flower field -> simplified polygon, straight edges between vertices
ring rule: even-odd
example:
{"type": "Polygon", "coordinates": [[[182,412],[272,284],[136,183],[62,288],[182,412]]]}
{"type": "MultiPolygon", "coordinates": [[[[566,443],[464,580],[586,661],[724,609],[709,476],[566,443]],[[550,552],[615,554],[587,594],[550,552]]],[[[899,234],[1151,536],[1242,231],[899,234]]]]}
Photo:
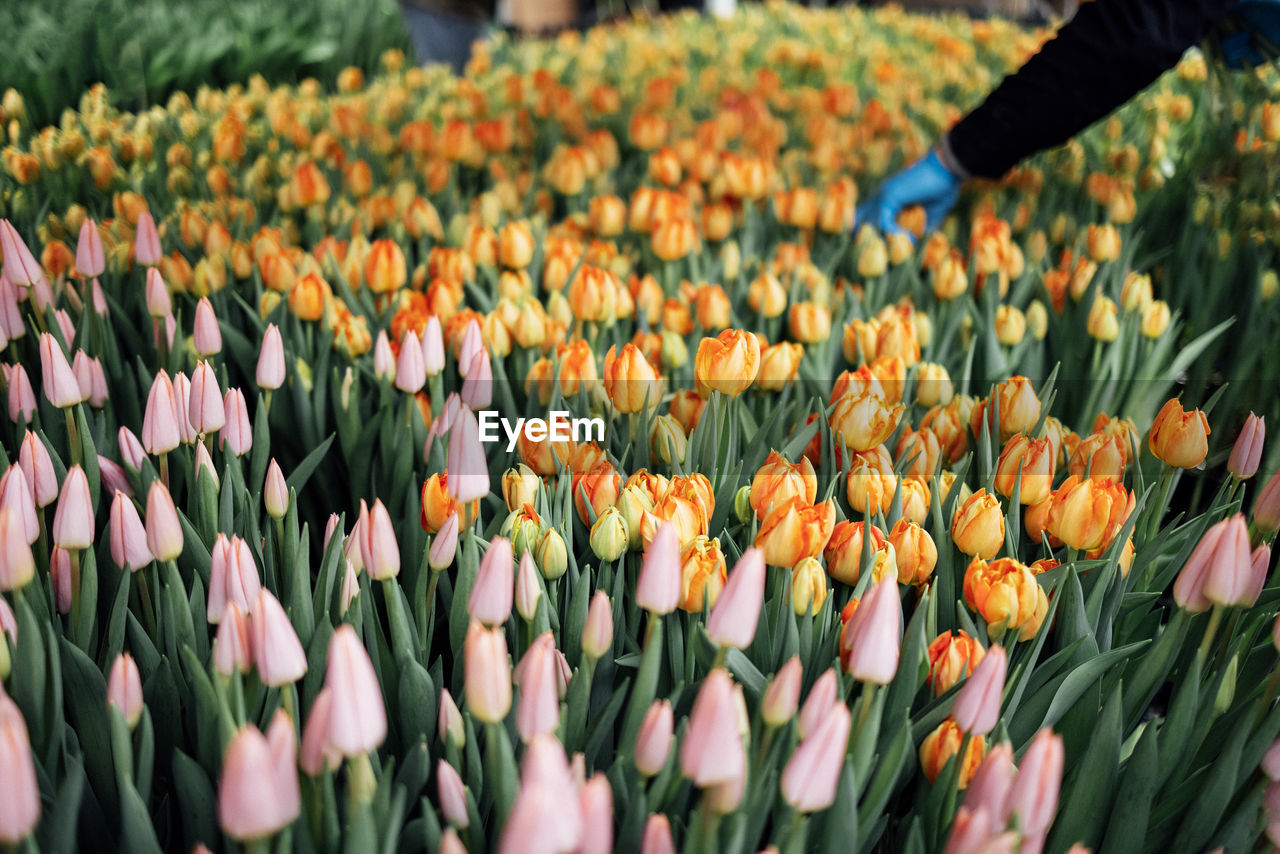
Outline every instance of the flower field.
{"type": "Polygon", "coordinates": [[[0,334],[5,412],[0,434],[0,843],[16,851],[756,852],[1251,851],[1280,838],[1280,587],[1271,580],[1271,545],[1280,526],[1280,456],[1264,437],[1277,406],[1280,82],[1269,69],[1230,76],[1195,52],[1119,113],[997,182],[971,186],[941,230],[925,236],[919,210],[888,236],[854,221],[879,180],[924,154],[946,128],[1050,35],[997,20],[753,4],[725,22],[688,15],[626,21],[542,42],[496,39],[479,47],[462,78],[384,53],[381,73],[271,87],[261,76],[125,113],[99,85],[49,128],[32,124],[22,91],[4,93],[0,181],[0,334]]]}

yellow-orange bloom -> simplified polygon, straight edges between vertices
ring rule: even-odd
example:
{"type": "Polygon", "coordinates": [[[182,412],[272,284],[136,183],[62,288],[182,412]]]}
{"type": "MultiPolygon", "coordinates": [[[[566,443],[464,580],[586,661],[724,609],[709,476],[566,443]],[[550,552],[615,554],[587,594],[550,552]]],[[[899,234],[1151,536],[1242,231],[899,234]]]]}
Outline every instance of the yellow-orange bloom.
{"type": "Polygon", "coordinates": [[[894,431],[905,409],[902,404],[891,405],[881,396],[869,391],[845,393],[837,402],[829,418],[830,426],[844,444],[854,451],[868,451],[884,443],[894,431]]]}
{"type": "Polygon", "coordinates": [[[1154,456],[1172,466],[1180,468],[1194,468],[1202,463],[1207,455],[1207,437],[1211,431],[1207,418],[1203,412],[1197,409],[1184,411],[1179,400],[1175,399],[1168,400],[1156,417],[1149,433],[1149,447],[1154,456]]]}
{"type": "Polygon", "coordinates": [[[715,604],[727,579],[726,561],[720,549],[719,540],[698,535],[683,550],[681,556],[681,598],[678,607],[688,612],[699,613],[715,604]]]}
{"type": "MultiPolygon", "coordinates": [[[[953,718],[949,716],[922,741],[919,751],[919,756],[922,770],[930,783],[935,782],[949,761],[959,753],[965,738],[953,718]]],[[[958,777],[957,785],[958,789],[965,789],[976,773],[985,755],[985,736],[975,735],[970,738],[958,777]]]]}
{"type": "Polygon", "coordinates": [[[955,512],[952,525],[952,538],[960,551],[973,557],[988,559],[997,554],[1004,543],[1005,535],[1004,512],[997,497],[983,488],[971,495],[955,512]]]}
{"type": "Polygon", "coordinates": [[[376,293],[389,293],[397,290],[403,286],[407,278],[405,258],[398,244],[391,239],[379,239],[371,244],[364,268],[365,284],[376,293]]]}
{"type": "Polygon", "coordinates": [[[1047,597],[1029,567],[1012,558],[1000,558],[989,563],[976,557],[966,569],[963,590],[966,603],[988,623],[988,633],[993,639],[1001,637],[1005,630],[1019,630],[1018,640],[1028,640],[1037,633],[1047,611],[1047,597]]]}
{"type": "Polygon", "coordinates": [[[806,301],[792,304],[789,315],[789,329],[793,338],[804,343],[819,343],[828,339],[831,333],[831,313],[827,307],[815,302],[806,301]]]}
{"type": "Polygon", "coordinates": [[[420,521],[423,528],[429,533],[435,533],[440,530],[450,515],[456,512],[461,516],[465,511],[474,520],[478,511],[479,500],[475,500],[466,505],[458,502],[451,497],[448,491],[448,472],[441,472],[430,476],[424,483],[421,490],[421,500],[420,521]]]}
{"type": "Polygon", "coordinates": [[[996,491],[1007,498],[1011,497],[1015,483],[1019,484],[1019,504],[1028,505],[1037,503],[1050,493],[1055,470],[1055,450],[1049,438],[1031,439],[1022,434],[1016,434],[1007,442],[997,462],[994,486],[996,491]]]}
{"type": "Polygon", "coordinates": [[[736,329],[726,329],[714,338],[702,338],[695,359],[695,379],[699,392],[708,397],[711,391],[717,391],[730,396],[737,396],[751,386],[760,370],[760,345],[755,335],[736,329]]]}
{"type": "Polygon", "coordinates": [[[888,542],[893,548],[897,569],[898,583],[915,585],[921,587],[927,584],[937,563],[937,548],[931,536],[919,525],[904,518],[895,523],[888,537],[888,542]]]}
{"type": "Polygon", "coordinates": [[[616,347],[611,347],[605,356],[603,368],[603,381],[606,392],[615,409],[621,413],[636,413],[647,407],[655,408],[662,398],[662,383],[658,373],[634,344],[626,343],[620,354],[616,353],[616,347]]]}
{"type": "Polygon", "coordinates": [[[599,464],[587,472],[575,473],[572,480],[572,490],[574,503],[578,516],[585,526],[592,524],[591,516],[599,517],[607,507],[616,506],[621,488],[621,477],[608,461],[599,464]],[[592,513],[588,515],[588,505],[592,513]]]}
{"type": "Polygon", "coordinates": [[[776,451],[772,451],[756,473],[750,489],[749,502],[758,520],[763,521],[773,508],[782,506],[793,498],[800,497],[805,505],[811,505],[816,501],[817,479],[813,466],[808,459],[802,457],[799,463],[792,464],[776,451]]]}
{"type": "Polygon", "coordinates": [[[885,446],[881,445],[870,451],[855,452],[851,461],[846,488],[848,500],[859,516],[868,513],[888,513],[897,487],[897,478],[894,473],[892,460],[885,446]]]}
{"type": "Polygon", "coordinates": [[[314,273],[309,273],[299,278],[289,293],[288,303],[291,312],[301,320],[310,321],[320,320],[332,295],[329,286],[321,277],[314,273]]]}
{"type": "Polygon", "coordinates": [[[655,255],[662,260],[668,262],[680,260],[699,248],[700,242],[696,225],[688,216],[677,216],[655,222],[651,232],[651,247],[655,255]]]}
{"type": "Polygon", "coordinates": [[[531,263],[535,246],[533,236],[527,223],[520,221],[518,222],[508,222],[501,230],[498,236],[498,255],[500,263],[505,267],[512,269],[523,269],[531,263]]]}
{"type": "MultiPolygon", "coordinates": [[[[867,526],[865,522],[852,522],[845,520],[834,526],[831,536],[824,550],[824,556],[828,573],[836,580],[852,586],[857,584],[860,576],[864,545],[864,530],[867,526]]],[[[870,528],[870,544],[867,552],[872,556],[883,550],[887,543],[886,535],[873,524],[870,528]]]]}
{"type": "Polygon", "coordinates": [[[976,666],[985,655],[985,649],[972,637],[962,630],[943,632],[928,645],[927,652],[929,663],[929,674],[926,683],[931,686],[934,696],[941,696],[961,679],[970,676],[976,666]]]}
{"type": "Polygon", "coordinates": [[[781,391],[787,383],[795,380],[804,351],[803,345],[791,342],[781,342],[762,349],[760,370],[756,381],[759,388],[768,391],[781,391]]]}
{"type": "Polygon", "coordinates": [[[762,549],[766,563],[790,569],[804,557],[815,557],[822,553],[832,535],[835,522],[835,508],[833,502],[825,501],[815,505],[809,505],[798,495],[781,505],[776,505],[764,519],[754,542],[755,546],[762,549]]]}
{"type": "Polygon", "coordinates": [[[1071,548],[1083,551],[1093,551],[1109,544],[1135,507],[1135,498],[1120,482],[1088,479],[1071,476],[1054,491],[1047,522],[1049,532],[1071,548]]]}
{"type": "Polygon", "coordinates": [[[308,207],[314,204],[322,204],[329,200],[330,194],[330,188],[326,178],[313,161],[308,161],[299,165],[293,172],[289,193],[290,200],[296,207],[308,207]]]}
{"type": "Polygon", "coordinates": [[[1126,443],[1127,436],[1115,433],[1096,432],[1081,440],[1070,456],[1068,470],[1070,474],[1086,478],[1118,480],[1122,479],[1127,462],[1126,443]]]}

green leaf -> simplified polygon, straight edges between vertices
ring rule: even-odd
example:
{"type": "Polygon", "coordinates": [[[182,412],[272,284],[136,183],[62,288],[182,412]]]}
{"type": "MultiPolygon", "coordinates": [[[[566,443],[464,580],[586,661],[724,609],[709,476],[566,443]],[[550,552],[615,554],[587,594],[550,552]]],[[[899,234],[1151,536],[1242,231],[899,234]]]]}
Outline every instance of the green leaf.
{"type": "Polygon", "coordinates": [[[1082,757],[1072,770],[1071,779],[1062,798],[1049,841],[1049,850],[1063,850],[1080,841],[1092,851],[1103,832],[1103,823],[1112,805],[1112,793],[1119,771],[1122,718],[1122,690],[1118,685],[1104,707],[1082,757]]]}
{"type": "Polygon", "coordinates": [[[1099,854],[1122,854],[1142,850],[1153,802],[1159,789],[1158,728],[1154,725],[1147,725],[1127,763],[1117,792],[1109,821],[1099,854]]]}
{"type": "Polygon", "coordinates": [[[300,495],[303,488],[313,473],[320,464],[332,444],[336,434],[331,434],[314,449],[297,465],[286,479],[287,487],[300,495]]]}

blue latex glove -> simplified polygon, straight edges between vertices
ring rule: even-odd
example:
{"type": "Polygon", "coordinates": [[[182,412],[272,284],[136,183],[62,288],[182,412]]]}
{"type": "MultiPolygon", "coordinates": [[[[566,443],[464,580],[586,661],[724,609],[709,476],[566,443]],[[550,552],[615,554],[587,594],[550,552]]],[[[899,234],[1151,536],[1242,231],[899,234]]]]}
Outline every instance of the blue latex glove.
{"type": "Polygon", "coordinates": [[[944,165],[934,149],[928,155],[902,171],[885,180],[874,195],[856,209],[856,228],[866,221],[887,235],[905,231],[895,222],[902,209],[916,205],[922,206],[926,214],[926,229],[935,231],[958,198],[963,179],[944,165]]]}
{"type": "Polygon", "coordinates": [[[1233,10],[1234,19],[1245,29],[1224,36],[1221,40],[1224,61],[1229,68],[1238,69],[1262,65],[1268,62],[1280,41],[1280,3],[1275,0],[1243,0],[1233,10]]]}

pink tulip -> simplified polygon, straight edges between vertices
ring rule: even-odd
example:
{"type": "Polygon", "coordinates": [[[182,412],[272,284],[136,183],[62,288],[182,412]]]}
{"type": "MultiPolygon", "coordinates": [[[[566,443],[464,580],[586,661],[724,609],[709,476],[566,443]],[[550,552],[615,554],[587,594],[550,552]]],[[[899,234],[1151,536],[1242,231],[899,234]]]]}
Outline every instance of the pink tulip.
{"type": "Polygon", "coordinates": [[[51,586],[53,591],[55,608],[58,613],[65,615],[71,612],[74,598],[74,588],[71,569],[71,554],[63,549],[55,546],[51,551],[49,561],[49,571],[51,586]]]}
{"type": "Polygon", "coordinates": [[[232,388],[227,391],[223,402],[224,422],[219,431],[220,445],[236,456],[242,456],[252,448],[253,432],[247,409],[247,404],[242,391],[238,388],[232,388]]]}
{"type": "Polygon", "coordinates": [[[799,735],[803,739],[808,737],[826,717],[830,707],[837,703],[838,678],[835,670],[829,668],[814,683],[800,710],[797,723],[799,735]]]}
{"type": "Polygon", "coordinates": [[[0,254],[4,258],[3,270],[5,277],[15,285],[24,286],[32,286],[43,277],[43,271],[24,241],[12,224],[7,220],[0,220],[0,254]]]}
{"type": "Polygon", "coordinates": [[[841,770],[848,741],[851,719],[849,709],[842,702],[830,706],[824,719],[800,744],[787,763],[782,774],[781,785],[785,801],[800,813],[810,813],[826,809],[834,803],[841,770]]]}
{"type": "Polygon", "coordinates": [[[341,517],[336,513],[331,513],[326,521],[326,525],[323,537],[323,549],[327,549],[330,541],[335,533],[340,531],[341,517]]]}
{"type": "Polygon", "coordinates": [[[465,726],[461,713],[448,689],[443,689],[441,693],[440,705],[437,720],[438,733],[441,740],[447,744],[451,743],[456,747],[461,748],[465,742],[465,726]]]}
{"type": "Polygon", "coordinates": [[[469,825],[469,818],[467,806],[465,785],[454,767],[441,758],[436,766],[437,790],[441,812],[450,826],[466,829],[469,825]]]}
{"type": "Polygon", "coordinates": [[[656,776],[665,766],[670,752],[674,723],[672,706],[668,700],[663,699],[654,702],[646,712],[637,734],[635,748],[635,761],[637,768],[644,777],[656,776]]]}
{"type": "Polygon", "coordinates": [[[136,227],[135,244],[135,258],[138,263],[147,266],[155,266],[162,260],[163,256],[159,237],[154,220],[149,212],[144,210],[139,214],[136,227]]]}
{"type": "Polygon", "coordinates": [[[1241,513],[1212,525],[1197,544],[1175,582],[1173,592],[1176,603],[1191,613],[1202,612],[1214,604],[1221,605],[1244,604],[1244,598],[1253,585],[1247,525],[1241,513]]]}
{"type": "Polygon", "coordinates": [[[147,452],[138,438],[129,428],[123,426],[117,431],[118,447],[122,461],[130,467],[135,472],[140,471],[146,458],[147,452]]]}
{"type": "Polygon", "coordinates": [[[333,702],[333,689],[325,685],[318,693],[313,703],[302,733],[300,753],[300,766],[309,777],[318,777],[326,770],[336,770],[340,765],[343,757],[328,741],[333,702]]]}
{"type": "Polygon", "coordinates": [[[990,749],[965,789],[964,804],[972,813],[984,809],[989,816],[1002,822],[1005,816],[1005,805],[1017,771],[1013,759],[1012,747],[1006,742],[1001,742],[990,749]]]}
{"type": "Polygon", "coordinates": [[[873,684],[889,684],[897,670],[900,651],[902,616],[896,578],[888,577],[873,585],[871,591],[863,598],[844,631],[841,647],[848,652],[842,656],[843,668],[857,680],[873,684]]]}
{"type": "Polygon", "coordinates": [[[473,410],[487,409],[492,402],[493,386],[493,378],[491,362],[488,352],[482,347],[473,357],[466,373],[461,392],[462,401],[473,410]]]}
{"type": "Polygon", "coordinates": [[[25,336],[26,330],[22,312],[18,304],[20,295],[18,287],[9,280],[4,274],[0,272],[0,336],[8,341],[17,340],[25,336]]]}
{"type": "Polygon", "coordinates": [[[352,527],[343,544],[343,555],[353,566],[358,573],[364,569],[364,561],[361,553],[364,522],[368,517],[367,503],[361,498],[360,513],[352,527]]]}
{"type": "MultiPolygon", "coordinates": [[[[525,750],[520,769],[520,782],[522,786],[542,785],[558,791],[566,792],[576,788],[576,782],[561,742],[552,735],[540,734],[531,739],[525,750]]],[[[580,817],[573,805],[566,805],[564,811],[566,823],[577,824],[580,817]]]]}
{"type": "Polygon", "coordinates": [[[283,474],[276,460],[272,458],[269,463],[263,486],[263,496],[264,508],[270,517],[277,519],[283,519],[287,512],[289,504],[289,490],[283,474]]]}
{"type": "Polygon", "coordinates": [[[149,315],[153,318],[161,320],[172,315],[172,299],[168,288],[158,268],[153,267],[147,270],[145,288],[145,298],[149,315]]]}
{"type": "Polygon", "coordinates": [[[122,570],[134,572],[148,565],[152,561],[153,556],[147,544],[147,533],[132,501],[122,491],[115,491],[109,517],[109,529],[110,549],[113,562],[122,570]]]}
{"type": "MultiPolygon", "coordinates": [[[[798,704],[801,687],[802,665],[798,655],[793,655],[771,680],[761,700],[761,717],[769,727],[782,727],[795,716],[798,704]]],[[[835,673],[832,669],[830,673],[834,680],[835,673]]]]}
{"type": "Polygon", "coordinates": [[[601,659],[610,653],[613,643],[613,628],[612,605],[606,592],[598,589],[592,596],[582,634],[581,645],[583,654],[592,659],[601,659]]]}
{"type": "Polygon", "coordinates": [[[95,517],[87,479],[83,470],[78,464],[68,470],[59,497],[52,530],[54,544],[66,549],[84,549],[92,547],[95,517]]]}
{"type": "Polygon", "coordinates": [[[211,479],[215,493],[220,489],[220,479],[209,451],[204,443],[196,443],[195,477],[197,484],[202,476],[211,479]]]}
{"type": "Polygon", "coordinates": [[[407,330],[402,339],[399,354],[397,358],[394,384],[398,390],[414,395],[425,386],[426,377],[420,340],[412,330],[407,330]]]}
{"type": "Polygon", "coordinates": [[[468,854],[464,844],[461,841],[455,829],[451,827],[445,830],[441,837],[439,848],[437,854],[468,854]]]}
{"type": "MultiPolygon", "coordinates": [[[[385,330],[380,330],[375,341],[373,353],[374,357],[374,373],[379,380],[394,381],[397,373],[397,362],[396,357],[390,345],[389,339],[385,330]]],[[[407,331],[406,338],[413,333],[407,331]]]]}
{"type": "Polygon", "coordinates": [[[13,511],[6,507],[0,507],[0,592],[8,592],[24,587],[33,580],[35,567],[29,543],[21,529],[21,521],[13,511]]]}
{"type": "Polygon", "coordinates": [[[281,334],[276,324],[272,323],[265,328],[256,369],[256,382],[261,389],[274,390],[282,387],[286,374],[285,359],[281,334]]]}
{"type": "Polygon", "coordinates": [[[345,615],[350,608],[352,603],[361,590],[359,576],[350,560],[344,560],[344,570],[342,586],[340,593],[340,614],[345,615]]]}
{"type": "Polygon", "coordinates": [[[476,718],[487,723],[497,723],[502,721],[510,710],[512,690],[511,675],[505,636],[500,628],[489,630],[477,621],[472,621],[468,630],[464,647],[465,693],[468,710],[476,718]]]}
{"type": "Polygon", "coordinates": [[[7,636],[9,644],[11,648],[16,647],[18,634],[18,630],[16,618],[12,610],[6,601],[0,598],[0,632],[7,636]]]}
{"type": "Polygon", "coordinates": [[[499,854],[557,854],[574,851],[578,847],[581,831],[581,823],[571,827],[564,819],[566,793],[558,791],[546,785],[521,786],[502,832],[498,848],[499,854]],[[575,828],[577,836],[570,835],[575,828]]]}
{"type": "Polygon", "coordinates": [[[447,454],[448,492],[454,500],[464,503],[488,496],[490,489],[489,469],[480,440],[478,422],[472,410],[464,405],[459,407],[457,416],[450,427],[449,442],[447,454]]]}
{"type": "Polygon", "coordinates": [[[998,722],[1006,673],[1007,659],[1005,651],[1001,646],[992,646],[987,651],[982,660],[961,687],[955,699],[952,715],[961,732],[984,735],[990,732],[998,722]]]}
{"type": "Polygon", "coordinates": [[[444,366],[445,356],[442,333],[440,322],[436,315],[431,315],[428,319],[422,337],[422,347],[424,359],[424,368],[428,376],[434,376],[440,372],[444,366]]]}
{"type": "MultiPolygon", "coordinates": [[[[1266,533],[1273,534],[1280,529],[1280,471],[1277,471],[1259,493],[1254,505],[1253,522],[1266,533]]],[[[11,403],[11,418],[13,418],[12,401],[11,403]]]]}
{"type": "Polygon", "coordinates": [[[486,625],[495,626],[505,623],[511,613],[513,593],[513,551],[510,541],[502,537],[494,537],[482,557],[477,575],[468,600],[468,613],[475,619],[486,625]]]}
{"type": "Polygon", "coordinates": [[[201,437],[199,432],[192,425],[190,418],[191,384],[185,373],[179,372],[173,376],[173,385],[175,405],[180,439],[183,444],[191,445],[197,443],[201,437]]]}
{"type": "Polygon", "coordinates": [[[360,550],[364,567],[372,580],[382,580],[394,578],[399,574],[401,566],[401,558],[390,515],[382,501],[378,499],[366,514],[362,504],[360,540],[360,550]]]}
{"type": "Polygon", "coordinates": [[[713,643],[723,647],[741,649],[747,648],[752,642],[763,603],[765,576],[765,564],[762,552],[754,547],[747,549],[736,564],[710,613],[706,627],[707,633],[713,643]]]}
{"type": "Polygon", "coordinates": [[[97,225],[93,219],[87,217],[82,224],[78,236],[75,263],[76,272],[83,278],[91,278],[99,276],[105,271],[105,256],[103,244],[97,225]]]}
{"type": "Polygon", "coordinates": [[[248,545],[237,537],[227,538],[225,534],[219,533],[211,551],[210,578],[206,613],[208,623],[219,623],[228,602],[235,602],[244,612],[249,612],[258,598],[261,586],[259,574],[248,545]]]}
{"type": "Polygon", "coordinates": [[[484,349],[483,337],[478,323],[474,319],[469,321],[464,331],[462,342],[459,349],[458,365],[460,374],[465,378],[466,374],[473,362],[476,354],[484,349]]]}
{"type": "Polygon", "coordinates": [[[329,645],[325,686],[333,691],[333,702],[327,741],[340,755],[347,757],[359,757],[376,750],[386,738],[387,723],[381,688],[367,651],[351,626],[344,624],[335,631],[329,645]]]}
{"type": "Polygon", "coordinates": [[[145,527],[147,547],[156,560],[162,562],[176,560],[183,550],[183,534],[181,524],[171,496],[163,483],[159,479],[152,481],[148,492],[145,527]]]}
{"type": "Polygon", "coordinates": [[[649,816],[644,828],[641,844],[640,854],[676,854],[676,849],[672,837],[669,821],[665,815],[659,814],[654,814],[649,816]]]}
{"type": "Polygon", "coordinates": [[[91,284],[91,295],[90,299],[94,310],[99,316],[106,317],[109,313],[109,305],[106,299],[105,294],[98,279],[93,277],[91,284]]]}
{"type": "Polygon", "coordinates": [[[1064,757],[1062,739],[1046,727],[1039,731],[1024,754],[1013,784],[1010,788],[1006,803],[1006,812],[1011,818],[1016,816],[1024,836],[1033,837],[1047,831],[1056,812],[1063,770],[1064,757]]]}
{"type": "Polygon", "coordinates": [[[1269,545],[1263,543],[1253,550],[1251,556],[1248,586],[1241,596],[1241,603],[1250,608],[1257,600],[1261,593],[1269,574],[1272,552],[1269,545]]]}
{"type": "Polygon", "coordinates": [[[261,589],[250,615],[250,642],[253,658],[261,681],[271,687],[279,687],[293,683],[300,679],[307,671],[306,656],[296,632],[279,601],[267,589],[261,589]]]}
{"type": "Polygon", "coordinates": [[[252,642],[250,636],[248,617],[236,602],[232,601],[227,603],[222,613],[213,647],[213,658],[215,669],[222,675],[228,677],[236,672],[243,673],[248,671],[252,665],[252,642]]]}
{"type": "MultiPolygon", "coordinates": [[[[167,374],[162,370],[157,375],[152,384],[145,411],[142,432],[142,443],[148,453],[160,455],[173,450],[178,446],[180,439],[177,405],[174,386],[167,374]]],[[[122,453],[136,471],[140,468],[140,460],[135,464],[129,454],[125,452],[122,428],[121,439],[122,453]]]]}
{"type": "Polygon", "coordinates": [[[76,350],[71,362],[72,372],[76,380],[82,402],[89,400],[92,392],[93,381],[91,364],[89,356],[82,350],[76,350]]]}
{"type": "Polygon", "coordinates": [[[1010,832],[1002,832],[1003,825],[997,826],[990,813],[985,808],[974,811],[964,805],[957,811],[948,841],[944,849],[944,854],[1013,854],[1019,850],[1017,836],[1010,832]]]}
{"type": "Polygon", "coordinates": [[[539,573],[533,561],[532,553],[527,550],[521,555],[518,565],[515,584],[515,602],[516,610],[526,622],[532,622],[536,614],[538,604],[541,598],[542,592],[539,580],[539,573]]]}
{"type": "MultiPolygon", "coordinates": [[[[4,781],[5,796],[0,799],[0,842],[15,847],[35,829],[40,817],[41,801],[27,727],[18,706],[0,691],[0,780],[4,781]]],[[[0,220],[0,225],[8,224],[0,220]]]]}
{"type": "Polygon", "coordinates": [[[459,525],[458,514],[455,512],[450,514],[440,529],[431,540],[428,557],[429,566],[436,570],[443,570],[452,565],[456,552],[458,541],[458,531],[459,525]]]}
{"type": "Polygon", "coordinates": [[[64,409],[81,402],[86,397],[81,394],[79,383],[67,359],[62,347],[50,333],[45,332],[40,335],[40,351],[42,386],[45,397],[56,408],[64,409]]]}
{"type": "Polygon", "coordinates": [[[1228,460],[1227,470],[1238,479],[1249,479],[1255,474],[1259,466],[1265,435],[1265,426],[1264,419],[1250,413],[1234,445],[1228,460]]]}
{"type": "Polygon", "coordinates": [[[733,681],[723,668],[715,668],[705,679],[695,699],[680,754],[682,770],[697,786],[702,787],[728,781],[742,773],[745,766],[745,752],[738,726],[738,718],[733,681]]]}
{"type": "Polygon", "coordinates": [[[0,506],[8,509],[14,513],[18,522],[22,538],[29,544],[35,543],[40,534],[40,525],[28,480],[21,466],[11,466],[0,479],[0,506]]]}
{"type": "Polygon", "coordinates": [[[577,854],[610,854],[613,849],[613,812],[612,789],[608,779],[601,773],[596,773],[579,789],[579,802],[583,825],[581,845],[577,854]]]}
{"type": "Polygon", "coordinates": [[[644,556],[636,587],[636,603],[651,614],[662,615],[673,612],[681,599],[682,576],[678,533],[673,523],[661,522],[644,556]]]}
{"type": "Polygon", "coordinates": [[[516,711],[517,731],[526,742],[536,734],[554,732],[559,723],[559,703],[554,645],[546,644],[533,647],[528,652],[520,683],[520,701],[516,711]]]}
{"type": "Polygon", "coordinates": [[[1274,781],[1280,780],[1280,738],[1273,742],[1264,755],[1260,764],[1260,768],[1269,780],[1274,781]]]}
{"type": "Polygon", "coordinates": [[[190,395],[188,406],[188,416],[191,427],[197,434],[207,435],[216,433],[226,424],[226,414],[222,396],[214,370],[207,361],[201,361],[197,366],[191,378],[190,395]]]}
{"type": "MultiPolygon", "coordinates": [[[[69,352],[74,342],[76,331],[76,325],[69,313],[64,309],[55,309],[54,314],[54,320],[58,327],[67,351],[69,352]]],[[[40,292],[40,287],[38,286],[32,290],[33,295],[40,292]]],[[[50,291],[48,304],[52,304],[52,295],[50,291]]],[[[45,310],[47,306],[41,306],[41,311],[45,310]]],[[[48,287],[46,280],[44,287],[48,287]]]]}
{"type": "Polygon", "coordinates": [[[287,741],[283,730],[272,724],[274,738],[270,740],[252,726],[243,727],[232,736],[225,754],[218,796],[219,821],[223,831],[236,840],[244,841],[268,837],[290,825],[297,817],[300,810],[300,797],[293,745],[292,726],[285,717],[289,729],[287,741]]]}
{"type": "Polygon", "coordinates": [[[104,370],[100,359],[93,357],[89,362],[90,383],[88,397],[90,405],[95,408],[102,408],[109,398],[109,390],[104,370]]]}
{"type": "Polygon", "coordinates": [[[198,301],[193,327],[193,347],[198,357],[203,358],[219,353],[222,348],[222,338],[215,312],[208,297],[203,297],[198,301]]]}
{"type": "Polygon", "coordinates": [[[8,416],[13,423],[31,422],[37,407],[34,391],[23,365],[19,364],[13,366],[8,379],[8,416]]]}
{"type": "Polygon", "coordinates": [[[140,675],[134,659],[127,652],[117,656],[112,666],[107,685],[107,703],[119,711],[128,727],[132,729],[139,722],[144,706],[144,702],[140,675]]]}
{"type": "Polygon", "coordinates": [[[97,458],[102,486],[104,490],[113,494],[118,491],[131,497],[134,493],[123,468],[113,461],[99,454],[97,458]]]}

